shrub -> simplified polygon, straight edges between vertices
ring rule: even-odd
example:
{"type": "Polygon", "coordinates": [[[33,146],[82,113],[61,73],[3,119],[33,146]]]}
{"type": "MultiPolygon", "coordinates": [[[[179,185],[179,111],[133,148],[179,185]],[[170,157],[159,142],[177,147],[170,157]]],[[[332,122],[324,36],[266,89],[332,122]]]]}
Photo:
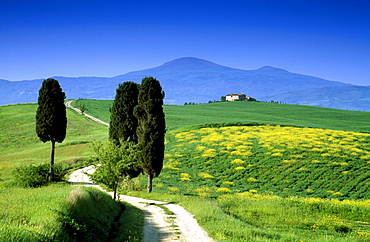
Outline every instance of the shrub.
{"type": "MultiPolygon", "coordinates": [[[[26,187],[39,187],[47,184],[48,180],[49,164],[33,164],[29,165],[25,165],[15,168],[14,173],[15,179],[17,183],[21,186],[26,187]]],[[[68,171],[68,165],[63,163],[59,163],[54,165],[54,176],[53,180],[56,182],[63,181],[65,176],[68,171]]]]}

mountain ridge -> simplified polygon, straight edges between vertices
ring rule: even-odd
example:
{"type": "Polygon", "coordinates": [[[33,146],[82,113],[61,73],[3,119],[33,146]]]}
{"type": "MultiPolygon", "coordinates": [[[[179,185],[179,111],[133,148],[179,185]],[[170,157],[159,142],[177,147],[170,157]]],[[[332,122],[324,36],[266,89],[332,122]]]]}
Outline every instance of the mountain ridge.
{"type": "MultiPolygon", "coordinates": [[[[255,70],[244,70],[220,65],[210,61],[193,57],[183,57],[166,62],[156,67],[131,72],[121,75],[110,77],[65,77],[61,76],[53,77],[59,81],[68,99],[86,98],[93,99],[114,99],[115,91],[119,84],[125,81],[133,81],[139,83],[143,77],[152,76],[159,80],[166,94],[165,104],[181,105],[187,102],[202,103],[219,99],[229,93],[244,93],[255,98],[260,101],[266,101],[273,100],[287,103],[298,104],[293,102],[295,93],[302,92],[298,96],[305,90],[316,90],[323,93],[323,87],[329,88],[350,87],[354,85],[344,83],[301,74],[293,73],[283,69],[270,66],[264,66],[255,70]]],[[[0,105],[29,102],[37,102],[38,91],[43,78],[29,81],[14,81],[0,80],[0,105]]],[[[359,105],[359,110],[365,110],[370,111],[370,107],[365,108],[359,103],[353,103],[350,107],[359,105]]],[[[333,103],[315,102],[328,107],[332,107],[333,103]]],[[[365,95],[370,87],[365,87],[360,91],[365,95]]],[[[348,89],[354,93],[359,93],[358,90],[348,89]]],[[[342,107],[347,110],[347,105],[342,107]]],[[[332,91],[330,95],[336,95],[332,91]]]]}

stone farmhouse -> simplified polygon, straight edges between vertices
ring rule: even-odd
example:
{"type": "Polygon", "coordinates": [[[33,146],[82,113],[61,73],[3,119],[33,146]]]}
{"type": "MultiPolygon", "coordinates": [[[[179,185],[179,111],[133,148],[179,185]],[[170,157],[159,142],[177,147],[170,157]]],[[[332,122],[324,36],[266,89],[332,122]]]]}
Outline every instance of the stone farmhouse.
{"type": "Polygon", "coordinates": [[[226,101],[236,101],[234,100],[241,101],[256,101],[256,99],[252,97],[247,96],[244,94],[227,94],[226,97],[226,101]]]}
{"type": "Polygon", "coordinates": [[[234,100],[244,101],[246,99],[246,95],[244,94],[227,94],[226,97],[226,101],[236,101],[234,100]]]}

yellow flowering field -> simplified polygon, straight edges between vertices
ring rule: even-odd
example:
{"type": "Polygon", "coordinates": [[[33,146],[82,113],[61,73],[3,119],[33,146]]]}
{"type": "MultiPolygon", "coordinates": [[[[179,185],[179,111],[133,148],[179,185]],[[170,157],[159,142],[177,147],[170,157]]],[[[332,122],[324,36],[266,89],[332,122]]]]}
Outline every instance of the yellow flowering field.
{"type": "Polygon", "coordinates": [[[211,197],[216,197],[226,194],[238,193],[253,190],[260,194],[264,193],[273,194],[284,197],[294,196],[345,199],[370,199],[370,134],[354,132],[313,128],[287,127],[267,125],[259,126],[230,126],[215,128],[204,128],[183,132],[168,134],[166,139],[171,140],[166,145],[165,163],[161,174],[157,181],[166,191],[168,187],[175,187],[177,192],[187,194],[200,194],[195,191],[201,187],[208,187],[201,193],[211,197]]]}

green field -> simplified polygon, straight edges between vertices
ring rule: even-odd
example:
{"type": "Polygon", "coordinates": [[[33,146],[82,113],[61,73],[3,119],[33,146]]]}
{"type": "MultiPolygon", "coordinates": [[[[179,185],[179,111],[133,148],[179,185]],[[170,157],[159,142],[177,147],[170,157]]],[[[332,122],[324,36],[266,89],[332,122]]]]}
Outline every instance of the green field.
{"type": "MultiPolygon", "coordinates": [[[[179,203],[195,214],[198,220],[216,240],[229,241],[366,241],[370,239],[369,223],[370,200],[370,174],[369,170],[370,156],[370,121],[370,113],[349,111],[303,106],[256,103],[235,102],[185,106],[164,106],[167,125],[165,164],[160,176],[154,180],[154,194],[130,193],[136,195],[164,200],[163,194],[167,194],[165,200],[179,203]],[[230,122],[239,126],[229,126],[230,122]]],[[[87,112],[109,122],[109,108],[112,101],[78,100],[89,108],[87,112]]]]}
{"type": "Polygon", "coordinates": [[[182,193],[212,197],[216,197],[227,194],[252,191],[256,193],[273,194],[284,197],[292,196],[349,199],[370,199],[370,138],[370,134],[345,131],[340,131],[311,128],[286,127],[265,125],[263,126],[231,126],[216,128],[204,128],[167,135],[167,148],[165,156],[165,164],[160,177],[154,183],[159,191],[171,190],[182,193]]]}
{"type": "MultiPolygon", "coordinates": [[[[114,217],[121,213],[121,206],[112,200],[110,196],[100,191],[92,191],[80,192],[81,196],[76,196],[71,193],[76,187],[65,183],[60,183],[38,188],[25,188],[17,186],[14,181],[13,172],[14,167],[27,164],[33,164],[48,163],[50,158],[50,142],[42,143],[37,137],[35,130],[35,117],[37,104],[24,104],[22,105],[14,105],[0,106],[1,127],[0,140],[0,241],[81,241],[88,238],[99,238],[99,233],[111,233],[111,227],[118,222],[113,221],[114,217]],[[83,209],[73,209],[75,212],[73,216],[68,215],[68,204],[80,205],[83,209]],[[91,228],[90,232],[82,228],[91,228]],[[70,229],[65,230],[66,223],[70,229]]],[[[95,140],[107,140],[107,128],[67,109],[67,136],[63,143],[56,145],[56,163],[64,162],[68,165],[83,165],[93,153],[89,146],[95,140]]],[[[122,239],[129,238],[133,241],[140,240],[142,212],[126,203],[126,209],[120,221],[121,227],[116,229],[121,231],[122,239]],[[136,224],[124,217],[129,218],[138,217],[136,224]],[[134,229],[139,232],[134,233],[130,230],[134,229]]]]}
{"type": "MultiPolygon", "coordinates": [[[[13,165],[35,163],[48,162],[50,155],[50,142],[42,143],[37,137],[35,129],[35,116],[37,104],[25,104],[19,105],[0,106],[0,113],[1,119],[0,128],[2,131],[0,134],[0,178],[5,175],[2,171],[8,167],[13,167],[13,165]]],[[[61,143],[56,143],[56,162],[62,162],[73,163],[80,159],[92,154],[90,144],[95,140],[106,140],[108,131],[107,127],[96,123],[70,110],[67,110],[67,132],[66,139],[61,143]]]]}
{"type": "MultiPolygon", "coordinates": [[[[370,156],[370,113],[349,111],[303,106],[248,102],[233,102],[183,106],[164,106],[167,126],[165,160],[161,175],[153,181],[154,191],[151,195],[138,191],[121,191],[129,194],[177,203],[189,210],[214,239],[220,241],[370,241],[370,196],[370,174],[369,170],[370,156]]],[[[3,210],[15,206],[11,211],[22,204],[23,196],[16,196],[12,199],[8,199],[9,194],[32,193],[32,198],[45,191],[41,189],[20,189],[12,185],[12,167],[22,164],[49,162],[50,143],[44,144],[37,139],[34,128],[36,104],[0,106],[1,127],[0,142],[0,199],[9,202],[1,205],[3,210]]],[[[68,110],[68,127],[66,140],[56,147],[56,161],[72,164],[85,160],[93,154],[90,145],[94,140],[107,141],[108,128],[88,120],[82,116],[68,110]]],[[[71,104],[76,107],[84,103],[88,113],[109,123],[111,101],[77,100],[71,104]]],[[[15,214],[2,212],[2,221],[14,221],[18,229],[27,227],[30,221],[38,221],[34,214],[20,212],[20,218],[14,218],[15,214]]],[[[55,195],[62,199],[72,190],[68,186],[54,186],[55,195]]],[[[129,184],[122,184],[123,188],[140,189],[146,177],[140,177],[129,184]]],[[[46,202],[41,198],[31,204],[33,211],[46,202]]],[[[135,222],[135,210],[129,220],[135,222]]],[[[135,234],[133,238],[138,239],[139,235],[135,234]]],[[[37,225],[32,223],[31,230],[37,225]]]]}
{"type": "MultiPolygon", "coordinates": [[[[275,104],[255,102],[221,102],[215,103],[196,105],[177,106],[171,105],[164,105],[164,110],[166,117],[167,130],[169,131],[194,125],[198,125],[220,123],[255,123],[277,125],[285,125],[303,127],[309,127],[340,130],[363,132],[370,132],[370,112],[366,112],[350,111],[298,105],[275,104]]],[[[83,99],[74,101],[72,105],[77,107],[83,103],[86,105],[86,113],[90,114],[108,123],[111,116],[109,110],[113,102],[109,100],[87,100],[83,99]]]]}

